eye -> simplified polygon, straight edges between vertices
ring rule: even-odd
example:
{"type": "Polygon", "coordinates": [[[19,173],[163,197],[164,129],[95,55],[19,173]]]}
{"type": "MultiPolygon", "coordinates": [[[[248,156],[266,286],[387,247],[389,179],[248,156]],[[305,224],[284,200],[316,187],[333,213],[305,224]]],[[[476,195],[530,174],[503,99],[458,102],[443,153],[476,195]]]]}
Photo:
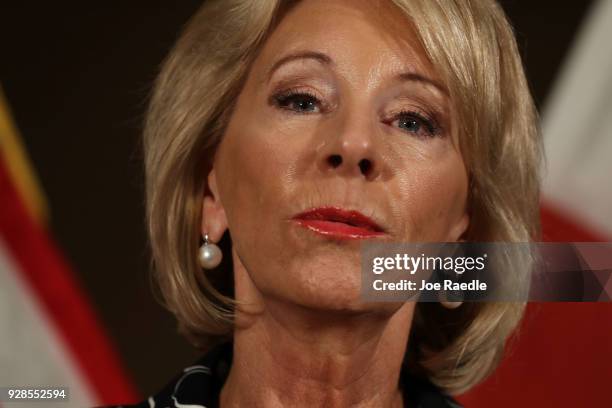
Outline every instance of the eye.
{"type": "Polygon", "coordinates": [[[432,137],[439,134],[440,130],[435,120],[429,119],[420,113],[412,111],[401,111],[394,116],[390,121],[384,122],[390,125],[394,125],[408,133],[414,134],[420,137],[432,137]]]}
{"type": "Polygon", "coordinates": [[[315,113],[320,111],[321,102],[316,96],[308,92],[302,91],[288,90],[290,91],[282,92],[273,96],[274,103],[280,108],[300,113],[315,113]]]}

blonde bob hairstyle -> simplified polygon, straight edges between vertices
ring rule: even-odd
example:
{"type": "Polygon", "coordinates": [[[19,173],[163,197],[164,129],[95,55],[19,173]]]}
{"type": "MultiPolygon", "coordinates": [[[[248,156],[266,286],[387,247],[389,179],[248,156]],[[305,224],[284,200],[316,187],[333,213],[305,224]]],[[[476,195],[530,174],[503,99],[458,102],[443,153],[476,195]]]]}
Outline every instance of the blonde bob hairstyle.
{"type": "MultiPolygon", "coordinates": [[[[206,179],[215,150],[221,139],[250,66],[262,44],[284,14],[297,1],[277,0],[208,0],[192,18],[163,64],[155,84],[146,118],[143,141],[146,184],[146,217],[152,255],[152,276],[161,295],[161,302],[177,317],[179,330],[197,347],[201,348],[232,336],[234,312],[238,306],[233,296],[233,277],[230,269],[202,272],[197,260],[197,251],[201,243],[202,199],[207,190],[206,179]]],[[[414,28],[425,51],[448,89],[458,128],[461,151],[469,173],[468,205],[471,222],[465,237],[467,241],[529,242],[539,239],[539,175],[542,152],[537,116],[524,73],[513,31],[499,5],[493,0],[392,0],[398,10],[414,28]]],[[[518,302],[472,302],[450,311],[435,303],[417,303],[405,362],[414,373],[425,376],[449,393],[460,393],[482,380],[494,369],[502,354],[508,337],[521,320],[525,304],[518,302]]],[[[509,272],[522,280],[528,275],[530,268],[525,264],[509,272]]],[[[227,255],[231,244],[226,232],[222,244],[227,255]]]]}

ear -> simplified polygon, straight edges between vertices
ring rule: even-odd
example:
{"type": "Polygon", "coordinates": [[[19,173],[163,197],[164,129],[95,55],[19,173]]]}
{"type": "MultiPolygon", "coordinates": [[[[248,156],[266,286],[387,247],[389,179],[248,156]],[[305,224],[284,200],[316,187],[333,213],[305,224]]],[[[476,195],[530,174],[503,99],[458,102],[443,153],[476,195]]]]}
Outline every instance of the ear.
{"type": "Polygon", "coordinates": [[[470,222],[470,218],[466,210],[452,227],[450,233],[449,240],[446,242],[460,242],[465,241],[464,235],[468,228],[470,222]]]}
{"type": "Polygon", "coordinates": [[[202,238],[206,232],[207,233],[210,241],[214,243],[219,241],[228,227],[225,211],[220,199],[216,174],[214,166],[207,176],[208,188],[204,193],[202,208],[202,217],[201,232],[202,238]]]}

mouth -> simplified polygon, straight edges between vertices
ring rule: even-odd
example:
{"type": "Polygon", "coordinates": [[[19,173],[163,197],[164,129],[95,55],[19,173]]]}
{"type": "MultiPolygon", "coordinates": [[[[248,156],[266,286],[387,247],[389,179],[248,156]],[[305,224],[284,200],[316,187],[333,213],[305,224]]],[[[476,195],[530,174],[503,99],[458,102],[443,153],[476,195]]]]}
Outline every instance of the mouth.
{"type": "Polygon", "coordinates": [[[346,239],[363,239],[386,235],[384,229],[369,218],[358,211],[348,210],[336,207],[321,207],[308,210],[295,216],[291,219],[297,223],[297,224],[314,232],[331,238],[346,239]]]}

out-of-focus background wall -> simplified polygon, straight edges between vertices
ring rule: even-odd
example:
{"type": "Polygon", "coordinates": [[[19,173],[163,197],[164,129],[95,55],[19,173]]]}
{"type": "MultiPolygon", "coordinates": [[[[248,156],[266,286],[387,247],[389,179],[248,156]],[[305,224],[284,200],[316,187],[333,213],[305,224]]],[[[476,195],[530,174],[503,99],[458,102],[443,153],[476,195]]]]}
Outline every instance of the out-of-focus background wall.
{"type": "MultiPolygon", "coordinates": [[[[160,63],[184,24],[202,2],[185,0],[178,2],[157,1],[99,2],[3,2],[0,6],[0,81],[4,94],[0,116],[0,386],[47,384],[70,385],[72,406],[135,401],[156,391],[200,354],[176,333],[174,318],[156,302],[149,283],[143,204],[143,186],[139,137],[147,95],[160,63]]],[[[543,116],[549,167],[542,207],[546,240],[612,241],[612,34],[612,2],[608,0],[575,2],[502,0],[502,4],[515,28],[534,96],[543,116]]],[[[612,406],[612,303],[575,304],[531,304],[520,335],[516,338],[501,368],[492,378],[460,399],[471,407],[557,406],[612,406]]]]}

